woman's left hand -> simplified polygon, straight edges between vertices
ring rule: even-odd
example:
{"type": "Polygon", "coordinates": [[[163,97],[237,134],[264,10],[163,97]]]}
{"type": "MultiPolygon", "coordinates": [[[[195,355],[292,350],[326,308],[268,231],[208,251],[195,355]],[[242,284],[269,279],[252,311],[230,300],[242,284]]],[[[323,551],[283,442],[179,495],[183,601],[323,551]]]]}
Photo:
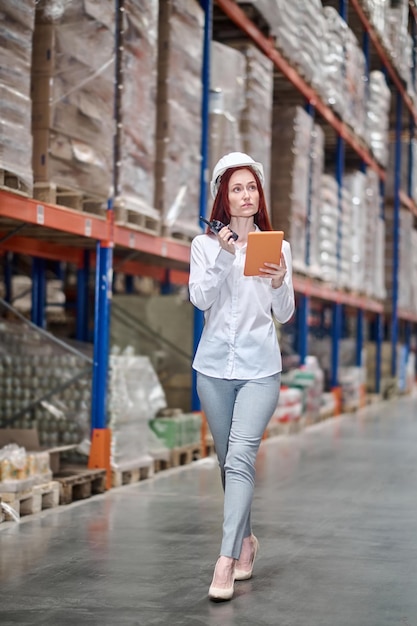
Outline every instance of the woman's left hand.
{"type": "Polygon", "coordinates": [[[276,289],[282,286],[284,281],[287,270],[285,259],[283,254],[281,254],[281,259],[279,265],[271,263],[264,263],[265,268],[260,268],[261,275],[267,277],[271,278],[271,282],[272,288],[276,289]]]}

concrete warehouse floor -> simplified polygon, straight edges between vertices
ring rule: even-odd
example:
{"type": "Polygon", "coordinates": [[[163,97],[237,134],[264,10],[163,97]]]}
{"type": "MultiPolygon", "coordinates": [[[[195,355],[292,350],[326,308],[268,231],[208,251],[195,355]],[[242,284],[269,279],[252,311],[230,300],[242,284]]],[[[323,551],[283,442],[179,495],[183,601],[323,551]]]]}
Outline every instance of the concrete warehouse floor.
{"type": "Polygon", "coordinates": [[[220,543],[223,498],[215,459],[211,458],[158,474],[152,479],[112,490],[103,495],[24,518],[21,523],[0,524],[0,625],[81,626],[160,626],[417,626],[417,397],[404,397],[310,427],[298,435],[265,440],[260,450],[253,518],[254,530],[261,543],[252,581],[236,583],[233,601],[217,604],[208,600],[207,593],[220,543]]]}

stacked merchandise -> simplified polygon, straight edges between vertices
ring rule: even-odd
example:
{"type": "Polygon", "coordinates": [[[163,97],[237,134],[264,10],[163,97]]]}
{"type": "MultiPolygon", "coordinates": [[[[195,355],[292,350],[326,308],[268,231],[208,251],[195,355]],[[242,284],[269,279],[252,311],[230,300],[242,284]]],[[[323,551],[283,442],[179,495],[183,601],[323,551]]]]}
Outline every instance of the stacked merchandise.
{"type": "Polygon", "coordinates": [[[118,153],[116,199],[116,220],[142,224],[157,234],[160,226],[160,216],[154,207],[154,174],[156,150],[155,133],[156,109],[158,19],[158,0],[152,0],[145,3],[141,0],[125,0],[123,10],[123,43],[120,53],[121,74],[119,80],[122,87],[119,100],[118,153]]]}
{"type": "Polygon", "coordinates": [[[109,0],[98,3],[75,0],[69,3],[63,3],[56,0],[42,0],[37,3],[32,72],[32,92],[33,106],[32,123],[34,142],[33,164],[35,180],[82,193],[93,199],[106,200],[109,196],[112,179],[114,122],[114,3],[109,0]]]}
{"type": "MultiPolygon", "coordinates": [[[[417,139],[407,139],[404,137],[401,142],[401,166],[399,169],[399,187],[401,191],[409,192],[412,199],[417,203],[417,139]],[[409,158],[411,154],[411,170],[409,167],[409,158]]],[[[392,140],[389,145],[389,159],[385,189],[385,198],[392,201],[395,196],[395,179],[394,179],[396,170],[395,163],[396,144],[392,140]]]]}
{"type": "Polygon", "coordinates": [[[413,85],[412,73],[413,59],[413,40],[408,31],[409,15],[409,0],[397,0],[395,6],[391,6],[388,10],[388,16],[386,30],[390,48],[392,61],[401,77],[405,82],[409,91],[415,95],[415,85],[413,85]]]}
{"type": "Polygon", "coordinates": [[[307,231],[306,272],[312,276],[321,277],[320,256],[319,250],[321,241],[320,226],[320,219],[319,219],[322,201],[322,176],[324,169],[324,131],[318,124],[313,125],[310,159],[310,215],[307,224],[307,231]]]}
{"type": "Polygon", "coordinates": [[[339,270],[339,251],[340,247],[339,224],[340,220],[339,201],[339,188],[336,180],[333,176],[323,173],[322,178],[321,203],[318,216],[319,233],[318,242],[318,253],[320,272],[321,279],[337,285],[339,270]]]}
{"type": "Polygon", "coordinates": [[[339,369],[339,384],[341,388],[342,398],[342,409],[346,412],[359,408],[362,403],[362,392],[366,377],[366,372],[364,367],[354,366],[344,366],[339,369]]]}
{"type": "Polygon", "coordinates": [[[243,151],[243,142],[240,127],[240,121],[245,104],[246,62],[242,52],[227,45],[213,41],[211,45],[211,65],[210,88],[211,92],[210,111],[210,168],[210,172],[221,157],[229,152],[243,151]]]}
{"type": "MultiPolygon", "coordinates": [[[[380,375],[380,392],[383,397],[390,397],[398,392],[399,388],[399,381],[398,377],[393,378],[391,373],[392,361],[392,346],[391,342],[383,342],[381,348],[380,375]]],[[[368,342],[366,345],[366,367],[367,377],[366,384],[368,393],[376,393],[376,375],[377,371],[376,342],[368,342]]],[[[398,366],[401,362],[404,351],[404,346],[397,343],[396,350],[396,354],[397,372],[398,366]]]]}
{"type": "MultiPolygon", "coordinates": [[[[399,216],[399,251],[398,274],[398,307],[408,311],[413,310],[413,303],[415,287],[417,279],[417,275],[413,274],[415,253],[413,247],[413,241],[415,244],[415,232],[413,228],[414,215],[407,209],[400,209],[399,216]]],[[[386,216],[386,226],[385,267],[387,295],[391,301],[393,294],[394,239],[395,238],[394,227],[394,209],[388,207],[385,212],[386,216]]]]}
{"type": "Polygon", "coordinates": [[[191,237],[201,232],[198,224],[201,157],[200,151],[201,137],[201,97],[202,51],[204,14],[197,0],[167,0],[159,4],[157,120],[157,137],[155,195],[155,206],[160,214],[164,233],[172,236],[191,237]]]}
{"type": "Polygon", "coordinates": [[[157,440],[165,449],[170,450],[187,447],[199,447],[201,440],[201,433],[202,417],[201,413],[180,413],[169,416],[159,416],[150,420],[149,425],[151,430],[156,436],[157,440]]]}
{"type": "Polygon", "coordinates": [[[210,170],[219,158],[228,152],[242,151],[263,164],[266,182],[264,193],[269,207],[269,193],[271,146],[271,133],[273,86],[273,63],[252,44],[237,44],[232,42],[230,46],[217,42],[213,42],[211,52],[211,83],[210,146],[210,170]]]}
{"type": "Polygon", "coordinates": [[[323,78],[319,90],[326,100],[345,122],[351,126],[359,136],[365,136],[365,86],[366,64],[364,55],[353,32],[339,14],[333,7],[325,7],[323,11],[326,20],[323,63],[323,78]]]}
{"type": "Polygon", "coordinates": [[[384,260],[385,238],[385,222],[381,215],[381,206],[382,202],[380,190],[380,182],[377,173],[370,169],[367,169],[367,180],[365,201],[366,227],[365,252],[365,292],[368,296],[383,300],[386,296],[384,260]]]}
{"type": "Polygon", "coordinates": [[[253,45],[248,45],[241,49],[245,54],[246,66],[246,79],[244,87],[245,103],[241,118],[241,131],[243,143],[243,151],[248,154],[255,160],[263,164],[266,183],[264,187],[264,192],[268,208],[270,201],[269,197],[271,156],[271,145],[272,141],[271,134],[273,94],[273,62],[253,45]]]}
{"type": "Polygon", "coordinates": [[[278,8],[275,21],[271,21],[272,31],[276,39],[276,45],[292,63],[296,65],[301,75],[316,88],[323,84],[322,68],[323,64],[323,45],[325,29],[325,22],[321,0],[312,0],[306,3],[301,0],[289,3],[285,0],[275,0],[275,4],[278,8]]]}
{"type": "Polygon", "coordinates": [[[412,78],[411,74],[413,49],[412,39],[408,32],[409,4],[409,0],[396,0],[394,3],[387,0],[364,0],[364,4],[369,16],[371,22],[378,34],[390,59],[401,77],[405,82],[410,92],[415,94],[416,86],[412,84],[412,78]]]}
{"type": "Polygon", "coordinates": [[[351,240],[351,271],[349,281],[349,288],[353,291],[360,293],[364,293],[365,275],[365,248],[367,224],[367,218],[365,209],[367,176],[362,172],[357,171],[345,175],[343,181],[344,187],[348,192],[351,199],[351,230],[350,234],[351,240]]]}
{"type": "Polygon", "coordinates": [[[319,420],[320,415],[321,401],[324,388],[324,373],[316,357],[314,356],[307,356],[305,365],[299,368],[290,371],[282,375],[281,381],[284,386],[301,390],[303,395],[303,399],[302,414],[307,423],[313,423],[319,420]]]}
{"type": "Polygon", "coordinates": [[[30,73],[32,54],[32,39],[34,27],[35,3],[31,0],[23,0],[18,3],[2,2],[0,10],[0,163],[0,184],[17,189],[31,195],[33,182],[33,177],[31,156],[32,150],[30,83],[30,73]]]}
{"type": "Polygon", "coordinates": [[[369,73],[369,84],[366,105],[366,140],[377,161],[383,166],[387,166],[389,157],[388,142],[389,116],[391,98],[391,94],[384,75],[382,72],[376,70],[369,73]]]}
{"type": "MultiPolygon", "coordinates": [[[[10,443],[0,448],[0,493],[14,491],[18,488],[29,489],[32,485],[37,484],[51,480],[52,474],[50,467],[50,458],[48,452],[36,451],[28,450],[24,447],[14,443],[10,443]]],[[[4,431],[6,434],[14,431],[4,431]]],[[[0,433],[0,437],[4,433],[0,433]]]]}
{"type": "Polygon", "coordinates": [[[271,170],[274,174],[271,183],[271,212],[272,224],[275,229],[283,230],[291,245],[294,269],[298,271],[305,271],[306,263],[306,228],[308,216],[308,207],[310,183],[310,158],[313,122],[311,117],[302,107],[287,107],[274,110],[272,133],[272,147],[271,170]]]}
{"type": "Polygon", "coordinates": [[[0,333],[0,428],[10,425],[16,428],[37,428],[41,445],[53,447],[59,444],[78,444],[89,430],[91,390],[91,366],[89,358],[75,349],[70,349],[19,323],[13,322],[2,322],[0,333]]]}
{"type": "Polygon", "coordinates": [[[149,462],[148,424],[154,417],[159,410],[166,407],[165,395],[157,376],[148,357],[134,355],[127,349],[123,354],[111,354],[110,361],[108,411],[108,425],[112,432],[111,441],[111,462],[113,469],[122,471],[133,464],[137,467],[145,466],[149,462]]]}
{"type": "Polygon", "coordinates": [[[296,424],[299,424],[303,415],[304,395],[302,390],[295,387],[291,387],[281,386],[278,404],[272,416],[267,429],[273,436],[276,425],[288,425],[290,428],[296,424]]]}

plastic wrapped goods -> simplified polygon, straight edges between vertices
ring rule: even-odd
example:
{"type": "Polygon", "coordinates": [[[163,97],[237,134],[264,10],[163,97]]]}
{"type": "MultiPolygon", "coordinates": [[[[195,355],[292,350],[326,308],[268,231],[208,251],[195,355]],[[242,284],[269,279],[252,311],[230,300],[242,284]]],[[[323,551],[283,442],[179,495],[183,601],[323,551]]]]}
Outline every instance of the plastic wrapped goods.
{"type": "Polygon", "coordinates": [[[191,237],[201,232],[199,224],[199,197],[201,156],[200,152],[201,136],[201,78],[203,55],[202,45],[204,13],[197,0],[167,0],[160,4],[159,21],[157,116],[157,139],[155,197],[155,207],[160,213],[164,234],[182,238],[191,237]]]}
{"type": "Polygon", "coordinates": [[[368,95],[366,102],[366,140],[377,161],[383,166],[387,165],[389,156],[388,143],[389,115],[391,96],[384,74],[376,70],[370,73],[368,95]]]}
{"type": "Polygon", "coordinates": [[[109,195],[112,182],[114,118],[114,4],[109,0],[102,2],[75,0],[65,3],[49,0],[42,0],[37,4],[32,75],[33,122],[34,150],[33,166],[36,181],[49,182],[99,198],[106,199],[109,195]]]}
{"type": "Polygon", "coordinates": [[[31,106],[30,92],[32,49],[32,40],[34,27],[35,3],[31,0],[23,0],[18,3],[14,2],[0,2],[0,170],[4,170],[4,179],[1,183],[11,188],[17,189],[31,195],[33,182],[32,161],[31,106]]]}
{"type": "Polygon", "coordinates": [[[112,465],[116,467],[121,464],[132,461],[139,461],[149,453],[147,434],[149,420],[153,419],[159,409],[166,407],[166,401],[164,392],[156,374],[148,357],[140,356],[126,353],[120,355],[112,354],[110,358],[110,370],[108,412],[109,417],[108,424],[112,431],[111,456],[112,465]]]}
{"type": "Polygon", "coordinates": [[[312,118],[302,107],[290,107],[286,108],[278,108],[274,111],[273,122],[271,174],[271,215],[273,228],[284,230],[285,235],[291,244],[294,268],[301,271],[305,271],[306,239],[306,227],[308,215],[308,202],[309,192],[311,140],[313,124],[312,118]]]}
{"type": "MultiPolygon", "coordinates": [[[[119,208],[150,216],[154,221],[155,226],[159,224],[159,214],[154,207],[155,180],[154,173],[156,154],[156,133],[155,129],[156,113],[158,18],[158,0],[126,0],[124,4],[123,17],[123,42],[121,54],[121,83],[122,87],[120,101],[119,152],[118,185],[116,192],[116,203],[119,208]]],[[[129,214],[125,218],[129,222],[129,214]]]]}
{"type": "Polygon", "coordinates": [[[211,45],[211,65],[210,88],[211,92],[210,107],[210,172],[221,157],[228,152],[243,151],[243,145],[240,127],[240,122],[245,103],[246,63],[244,54],[238,50],[227,45],[214,41],[211,45]]]}

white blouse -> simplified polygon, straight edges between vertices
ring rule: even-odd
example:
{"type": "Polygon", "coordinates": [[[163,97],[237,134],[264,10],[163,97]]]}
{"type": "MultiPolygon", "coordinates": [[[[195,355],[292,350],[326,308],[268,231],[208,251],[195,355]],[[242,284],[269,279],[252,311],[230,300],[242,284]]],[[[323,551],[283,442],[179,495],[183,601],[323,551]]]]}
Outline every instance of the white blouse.
{"type": "Polygon", "coordinates": [[[292,317],[295,307],[294,291],[292,281],[292,257],[289,243],[284,240],[282,249],[287,267],[287,272],[282,286],[277,289],[271,288],[271,278],[244,276],[243,271],[246,252],[246,245],[241,248],[236,247],[236,254],[232,255],[221,247],[216,236],[211,234],[202,234],[194,238],[191,245],[191,253],[189,283],[190,299],[194,306],[204,311],[204,329],[192,365],[195,370],[211,377],[242,380],[261,378],[280,372],[282,368],[281,354],[272,315],[281,323],[285,323],[292,317]]]}

